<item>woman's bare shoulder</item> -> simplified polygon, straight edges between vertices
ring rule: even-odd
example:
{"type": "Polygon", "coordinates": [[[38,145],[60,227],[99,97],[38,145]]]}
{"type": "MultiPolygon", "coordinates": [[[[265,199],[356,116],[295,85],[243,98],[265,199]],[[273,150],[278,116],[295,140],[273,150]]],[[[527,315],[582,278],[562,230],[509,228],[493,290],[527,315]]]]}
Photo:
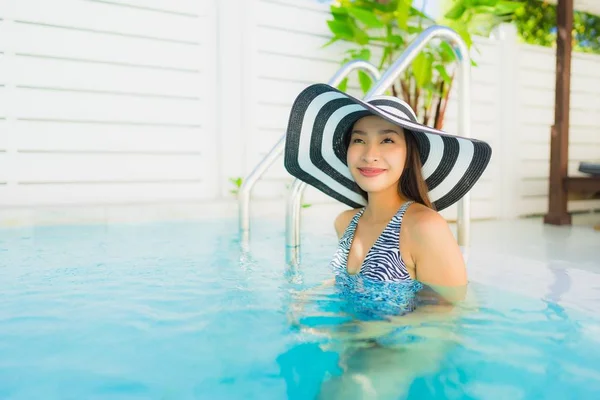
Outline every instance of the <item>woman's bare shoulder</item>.
{"type": "Polygon", "coordinates": [[[338,237],[340,239],[347,228],[350,222],[355,215],[360,209],[349,209],[351,210],[346,210],[340,213],[336,218],[334,222],[334,226],[338,237]]]}
{"type": "Polygon", "coordinates": [[[403,227],[412,231],[416,230],[419,231],[423,229],[439,228],[441,226],[447,225],[446,220],[436,211],[420,203],[413,203],[408,209],[403,219],[403,227]]]}

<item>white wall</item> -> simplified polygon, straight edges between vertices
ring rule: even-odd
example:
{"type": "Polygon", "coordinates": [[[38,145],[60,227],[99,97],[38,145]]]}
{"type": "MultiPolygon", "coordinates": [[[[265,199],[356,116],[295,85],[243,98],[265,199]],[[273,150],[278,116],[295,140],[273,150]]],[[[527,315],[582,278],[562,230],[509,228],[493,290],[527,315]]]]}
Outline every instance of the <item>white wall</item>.
{"type": "MultiPolygon", "coordinates": [[[[296,94],[313,82],[326,82],[340,66],[344,44],[320,48],[329,39],[327,3],[310,0],[116,0],[109,2],[89,0],[1,0],[0,11],[0,206],[39,204],[108,203],[231,199],[229,178],[247,175],[285,131],[289,109],[296,94]]],[[[496,39],[478,39],[473,56],[479,65],[472,71],[472,136],[489,141],[495,150],[490,166],[472,192],[472,217],[495,218],[546,212],[549,132],[553,118],[554,50],[517,44],[514,31],[503,30],[496,39]]],[[[571,170],[574,174],[579,160],[600,160],[600,96],[594,88],[600,87],[600,56],[575,54],[573,68],[571,170]]],[[[281,158],[255,189],[255,198],[283,198],[290,180],[281,158]]],[[[457,110],[454,93],[444,129],[456,133],[457,110]]],[[[570,210],[600,208],[600,201],[577,200],[569,203],[570,210]]],[[[332,201],[310,187],[304,201],[313,204],[332,201]]],[[[443,212],[447,218],[455,218],[455,207],[443,212]]],[[[349,91],[360,94],[355,82],[349,91]]]]}
{"type": "Polygon", "coordinates": [[[203,198],[216,195],[217,176],[204,173],[216,162],[215,107],[210,100],[215,94],[216,21],[214,0],[113,0],[109,2],[73,0],[1,0],[0,5],[0,170],[0,205],[130,202],[194,197],[203,198]]]}

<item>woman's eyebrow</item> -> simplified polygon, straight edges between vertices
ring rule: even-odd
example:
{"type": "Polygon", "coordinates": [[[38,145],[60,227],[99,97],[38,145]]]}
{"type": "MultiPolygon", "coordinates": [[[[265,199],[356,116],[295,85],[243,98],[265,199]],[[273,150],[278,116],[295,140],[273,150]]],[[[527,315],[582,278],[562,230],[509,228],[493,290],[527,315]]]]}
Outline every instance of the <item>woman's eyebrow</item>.
{"type": "MultiPolygon", "coordinates": [[[[378,134],[385,134],[394,133],[398,134],[400,133],[396,130],[392,129],[383,129],[378,131],[378,134]]],[[[352,131],[352,134],[365,135],[367,135],[367,133],[361,130],[356,130],[356,129],[352,131]]]]}
{"type": "Polygon", "coordinates": [[[398,134],[400,133],[396,130],[392,129],[384,129],[377,132],[380,134],[385,134],[394,133],[398,134]]]}

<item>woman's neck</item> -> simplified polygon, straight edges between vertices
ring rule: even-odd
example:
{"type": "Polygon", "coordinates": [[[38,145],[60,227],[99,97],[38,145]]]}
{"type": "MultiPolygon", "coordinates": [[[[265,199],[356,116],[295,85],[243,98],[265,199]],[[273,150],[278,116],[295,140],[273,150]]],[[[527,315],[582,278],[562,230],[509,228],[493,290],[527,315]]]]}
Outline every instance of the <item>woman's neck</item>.
{"type": "Polygon", "coordinates": [[[378,223],[387,223],[395,215],[398,210],[408,199],[398,193],[397,186],[393,184],[391,187],[383,191],[368,194],[368,203],[363,214],[369,222],[378,223]]]}

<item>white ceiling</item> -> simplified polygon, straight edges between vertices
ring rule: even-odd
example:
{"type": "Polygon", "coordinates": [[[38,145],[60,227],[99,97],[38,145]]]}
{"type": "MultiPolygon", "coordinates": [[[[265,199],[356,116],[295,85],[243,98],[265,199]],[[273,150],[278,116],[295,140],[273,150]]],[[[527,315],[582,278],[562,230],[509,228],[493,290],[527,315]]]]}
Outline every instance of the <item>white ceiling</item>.
{"type": "MultiPolygon", "coordinates": [[[[574,0],[574,6],[575,10],[581,11],[593,14],[600,16],[600,0],[574,0]]],[[[540,0],[545,1],[555,4],[559,1],[555,0],[540,0]]]]}

